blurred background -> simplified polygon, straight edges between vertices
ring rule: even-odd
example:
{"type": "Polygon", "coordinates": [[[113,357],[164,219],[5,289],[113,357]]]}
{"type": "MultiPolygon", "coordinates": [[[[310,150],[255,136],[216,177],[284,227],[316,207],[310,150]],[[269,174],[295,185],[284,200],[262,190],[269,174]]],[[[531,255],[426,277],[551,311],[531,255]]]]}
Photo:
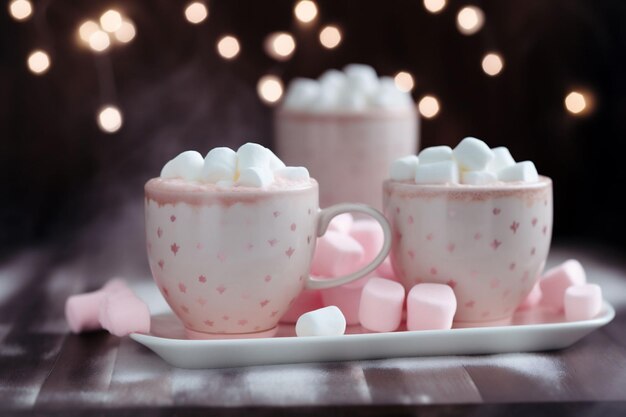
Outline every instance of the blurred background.
{"type": "Polygon", "coordinates": [[[626,205],[624,197],[626,143],[626,2],[622,0],[461,0],[340,0],[206,1],[142,0],[128,1],[12,0],[0,12],[0,220],[0,258],[22,249],[54,246],[62,257],[94,253],[101,264],[120,264],[120,273],[147,272],[143,231],[143,183],[158,173],[165,162],[183,150],[194,149],[204,154],[215,145],[236,147],[249,140],[273,147],[272,116],[284,88],[293,77],[316,77],[329,68],[340,68],[351,62],[371,64],[380,74],[394,77],[399,87],[411,91],[421,115],[421,146],[452,145],[469,134],[483,139],[492,146],[508,146],[516,160],[532,159],[541,173],[554,179],[555,205],[554,242],[582,242],[619,251],[626,248],[626,205]]]}

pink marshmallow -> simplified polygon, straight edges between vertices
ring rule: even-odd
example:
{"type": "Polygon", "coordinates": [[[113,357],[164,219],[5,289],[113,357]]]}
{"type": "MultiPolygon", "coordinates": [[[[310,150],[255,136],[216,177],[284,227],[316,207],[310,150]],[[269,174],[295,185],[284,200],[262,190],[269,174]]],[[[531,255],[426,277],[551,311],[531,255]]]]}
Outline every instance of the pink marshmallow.
{"type": "Polygon", "coordinates": [[[120,292],[118,293],[106,294],[100,305],[99,312],[99,319],[103,328],[112,334],[119,337],[125,336],[131,333],[148,333],[150,329],[150,312],[146,304],[138,298],[131,292],[120,292]]]}
{"type": "Polygon", "coordinates": [[[106,283],[100,290],[82,294],[71,295],[66,301],[65,308],[65,313],[66,319],[71,331],[74,333],[97,330],[102,328],[99,321],[99,306],[107,294],[130,291],[125,281],[119,278],[113,278],[106,283]]]}
{"type": "Polygon", "coordinates": [[[325,307],[323,306],[321,295],[319,290],[305,290],[298,296],[291,306],[283,316],[280,321],[284,323],[296,323],[298,319],[302,314],[315,310],[325,307]]]}
{"type": "Polygon", "coordinates": [[[560,311],[564,308],[564,300],[566,289],[573,285],[583,285],[586,281],[586,274],[581,264],[576,260],[571,259],[560,265],[547,271],[540,280],[540,285],[542,293],[541,304],[547,306],[552,307],[560,311]]]}
{"type": "Polygon", "coordinates": [[[441,284],[423,283],[414,286],[409,292],[407,299],[407,329],[412,331],[415,330],[426,330],[451,329],[454,316],[456,312],[457,304],[454,292],[449,286],[441,284]]]}
{"type": "Polygon", "coordinates": [[[339,232],[344,234],[348,234],[352,226],[354,221],[353,216],[349,213],[344,213],[334,217],[329,224],[328,231],[334,231],[339,232]]]}
{"type": "Polygon", "coordinates": [[[387,257],[376,270],[376,275],[381,277],[395,281],[399,281],[393,270],[390,259],[391,258],[387,257]]]}
{"type": "MultiPolygon", "coordinates": [[[[337,306],[341,311],[346,319],[346,323],[349,325],[355,325],[360,323],[359,316],[359,308],[363,287],[360,282],[357,286],[354,282],[346,285],[323,290],[321,291],[322,301],[325,306],[337,306]]],[[[368,280],[371,278],[364,278],[357,281],[361,281],[366,279],[368,280]]]]}
{"type": "Polygon", "coordinates": [[[564,302],[565,316],[568,321],[579,321],[592,319],[600,313],[602,306],[602,292],[600,286],[593,284],[584,284],[580,285],[570,286],[565,293],[564,302]]]}
{"type": "Polygon", "coordinates": [[[542,294],[539,282],[537,282],[532,288],[530,292],[518,307],[517,309],[518,311],[523,310],[527,310],[537,306],[541,300],[542,294]]]}
{"type": "Polygon", "coordinates": [[[360,301],[359,316],[360,322],[363,327],[371,331],[380,332],[389,332],[397,330],[401,323],[405,294],[405,289],[400,283],[382,278],[371,278],[363,288],[360,301]]]}
{"type": "Polygon", "coordinates": [[[351,237],[352,237],[360,243],[364,250],[364,255],[363,264],[371,262],[382,249],[384,241],[384,235],[381,225],[376,221],[372,219],[366,219],[364,220],[358,220],[353,223],[349,233],[351,237]]]}
{"type": "Polygon", "coordinates": [[[356,240],[349,236],[335,231],[327,231],[322,237],[318,238],[314,255],[311,266],[311,273],[315,275],[329,277],[334,277],[350,273],[356,271],[361,264],[364,254],[363,248],[356,240]]]}

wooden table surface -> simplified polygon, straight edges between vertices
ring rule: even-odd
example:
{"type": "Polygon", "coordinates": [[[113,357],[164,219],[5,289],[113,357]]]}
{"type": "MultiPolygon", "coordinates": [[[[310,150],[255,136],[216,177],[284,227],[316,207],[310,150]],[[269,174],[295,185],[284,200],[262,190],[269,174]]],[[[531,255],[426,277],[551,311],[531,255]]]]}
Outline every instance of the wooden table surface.
{"type": "MultiPolygon", "coordinates": [[[[607,300],[617,309],[617,316],[609,325],[591,334],[572,347],[561,351],[475,356],[438,357],[252,367],[234,369],[186,370],[170,367],[152,352],[127,338],[120,339],[101,332],[82,335],[70,335],[63,316],[64,301],[70,295],[96,287],[115,273],[125,275],[137,289],[152,285],[143,252],[129,252],[124,245],[114,246],[115,239],[106,239],[95,246],[86,237],[67,245],[21,251],[0,263],[0,415],[15,412],[79,415],[110,411],[116,415],[146,415],[173,410],[202,413],[202,406],[225,414],[246,415],[255,410],[258,414],[279,415],[296,413],[318,415],[323,406],[324,415],[372,414],[378,411],[411,414],[416,410],[432,415],[498,415],[504,412],[510,415],[520,415],[526,412],[541,415],[573,410],[582,415],[602,415],[625,411],[626,391],[626,263],[611,251],[578,245],[552,249],[549,265],[573,257],[580,259],[586,268],[589,280],[602,286],[607,300]]],[[[139,247],[141,239],[131,240],[130,246],[139,247]]]]}

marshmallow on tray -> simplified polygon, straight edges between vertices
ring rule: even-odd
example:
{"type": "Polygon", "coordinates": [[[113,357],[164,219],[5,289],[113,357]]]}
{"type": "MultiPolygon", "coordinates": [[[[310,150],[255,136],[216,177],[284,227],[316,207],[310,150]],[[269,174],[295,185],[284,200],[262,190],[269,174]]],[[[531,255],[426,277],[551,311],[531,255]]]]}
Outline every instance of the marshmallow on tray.
{"type": "Polygon", "coordinates": [[[481,140],[471,137],[467,137],[460,142],[456,147],[453,152],[454,157],[462,170],[468,170],[475,171],[484,170],[494,157],[493,151],[488,147],[486,143],[481,140]]]}
{"type": "Polygon", "coordinates": [[[371,278],[363,288],[360,302],[359,315],[359,319],[362,326],[369,330],[377,332],[389,332],[397,330],[401,323],[405,292],[403,285],[397,282],[381,278],[371,278]]]}
{"type": "Polygon", "coordinates": [[[390,176],[393,180],[400,181],[410,180],[414,179],[417,166],[418,166],[418,157],[415,155],[409,155],[398,159],[393,162],[390,169],[390,176]]]}
{"type": "Polygon", "coordinates": [[[538,174],[535,166],[533,162],[529,161],[522,161],[524,162],[519,162],[514,165],[504,168],[498,172],[498,176],[499,180],[506,182],[522,181],[523,182],[534,182],[538,181],[538,174]]]}
{"type": "Polygon", "coordinates": [[[533,287],[530,292],[522,302],[517,308],[517,310],[527,310],[532,308],[536,306],[540,303],[542,294],[539,282],[537,282],[533,287]]]}
{"type": "Polygon", "coordinates": [[[449,286],[441,284],[423,283],[414,286],[409,292],[407,299],[407,329],[411,331],[416,330],[428,330],[451,329],[457,306],[456,298],[454,292],[449,286]]]}
{"type": "Polygon", "coordinates": [[[427,164],[446,161],[451,161],[453,158],[453,154],[452,149],[448,146],[436,146],[432,147],[426,148],[419,152],[419,160],[421,164],[427,164]]]}
{"type": "Polygon", "coordinates": [[[382,249],[384,242],[384,234],[382,228],[378,222],[372,219],[362,219],[354,222],[349,232],[350,236],[360,243],[364,250],[364,255],[363,262],[368,263],[372,261],[380,251],[382,249]]]}
{"type": "Polygon", "coordinates": [[[329,306],[306,313],[298,318],[295,328],[295,332],[298,337],[315,336],[337,336],[345,334],[346,322],[344,317],[340,310],[335,306],[329,306]]]}
{"type": "Polygon", "coordinates": [[[351,228],[354,221],[352,214],[348,213],[343,213],[334,217],[329,224],[328,230],[336,231],[344,234],[348,234],[351,228]]]}
{"type": "Polygon", "coordinates": [[[280,322],[285,323],[296,323],[297,319],[303,314],[324,307],[319,290],[304,290],[298,295],[285,314],[281,317],[280,322]]]}
{"type": "Polygon", "coordinates": [[[194,181],[201,179],[204,163],[204,159],[201,154],[195,151],[184,151],[173,159],[166,163],[161,172],[160,176],[163,178],[180,178],[185,180],[194,181]]]}
{"type": "Polygon", "coordinates": [[[562,310],[564,306],[564,299],[566,291],[569,287],[576,285],[582,285],[586,283],[586,274],[581,264],[576,260],[572,259],[567,261],[560,265],[545,272],[539,282],[542,294],[541,305],[552,307],[558,310],[562,310]]]}
{"type": "Polygon", "coordinates": [[[73,333],[78,333],[86,331],[98,330],[102,328],[99,321],[99,306],[108,294],[130,292],[130,290],[123,279],[115,278],[107,282],[100,290],[88,293],[72,295],[66,300],[65,309],[65,314],[68,325],[73,333]]]}
{"type": "Polygon", "coordinates": [[[236,175],[237,167],[237,153],[228,147],[218,147],[211,150],[205,158],[201,176],[202,180],[209,182],[216,183],[220,181],[232,181],[236,175]]]}
{"type": "Polygon", "coordinates": [[[317,239],[316,247],[311,265],[311,273],[318,276],[333,277],[342,275],[356,271],[364,257],[364,249],[354,238],[339,232],[329,230],[321,237],[317,239]]]}
{"type": "Polygon", "coordinates": [[[600,286],[593,284],[585,284],[581,285],[577,285],[567,288],[564,299],[564,306],[565,316],[568,321],[576,321],[592,319],[600,313],[602,306],[602,292],[600,286]]]}
{"type": "Polygon", "coordinates": [[[455,161],[443,161],[422,165],[424,164],[419,164],[416,168],[416,172],[414,180],[416,184],[444,184],[448,183],[455,184],[459,182],[459,171],[455,161]]]}
{"type": "Polygon", "coordinates": [[[359,313],[362,290],[365,284],[372,278],[368,276],[338,287],[321,290],[322,303],[326,306],[334,305],[342,312],[348,325],[354,325],[359,324],[359,313]]]}
{"type": "Polygon", "coordinates": [[[112,334],[119,337],[126,336],[132,333],[148,333],[150,329],[150,312],[146,304],[130,291],[118,293],[106,294],[99,307],[99,321],[103,328],[112,334]]]}

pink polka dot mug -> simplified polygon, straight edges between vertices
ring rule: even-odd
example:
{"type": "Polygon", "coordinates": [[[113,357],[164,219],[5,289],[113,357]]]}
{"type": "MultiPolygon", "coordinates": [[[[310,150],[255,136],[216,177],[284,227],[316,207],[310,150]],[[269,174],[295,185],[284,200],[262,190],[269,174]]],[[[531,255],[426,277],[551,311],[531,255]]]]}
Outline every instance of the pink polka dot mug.
{"type": "Polygon", "coordinates": [[[308,184],[285,187],[272,186],[267,189],[240,187],[218,189],[215,185],[186,182],[182,180],[154,178],[145,185],[145,215],[148,258],[153,277],[169,305],[184,325],[189,338],[265,337],[275,334],[278,321],[304,288],[321,289],[342,285],[360,278],[372,272],[387,257],[391,244],[389,224],[381,213],[371,207],[360,204],[338,204],[320,211],[318,183],[312,179],[308,184]],[[345,276],[326,280],[311,279],[309,269],[318,236],[323,235],[331,219],[344,212],[359,212],[371,216],[381,224],[385,235],[383,248],[374,260],[360,270],[345,276]]]}
{"type": "Polygon", "coordinates": [[[455,327],[509,324],[516,308],[530,291],[544,268],[550,245],[553,218],[552,199],[552,181],[546,177],[540,177],[539,182],[481,186],[455,185],[418,185],[414,183],[390,180],[385,181],[383,188],[384,212],[392,227],[391,263],[396,274],[408,290],[414,285],[422,282],[447,284],[452,287],[457,298],[457,311],[455,317],[455,327]]]}

